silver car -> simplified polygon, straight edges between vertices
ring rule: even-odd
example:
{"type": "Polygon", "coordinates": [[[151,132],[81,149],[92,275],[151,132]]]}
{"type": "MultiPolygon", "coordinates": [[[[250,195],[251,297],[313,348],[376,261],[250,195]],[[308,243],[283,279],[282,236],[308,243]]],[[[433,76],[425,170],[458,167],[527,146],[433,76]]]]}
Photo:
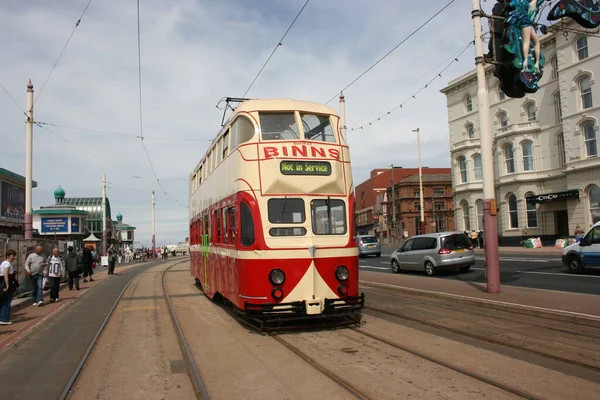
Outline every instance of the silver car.
{"type": "Polygon", "coordinates": [[[454,269],[458,268],[462,272],[468,272],[470,268],[475,262],[474,250],[470,240],[463,232],[442,232],[415,236],[402,243],[400,247],[392,253],[391,260],[391,268],[394,273],[398,273],[402,270],[414,270],[423,271],[430,276],[441,270],[454,269]]]}
{"type": "Polygon", "coordinates": [[[371,235],[359,235],[355,237],[355,241],[357,242],[359,250],[359,257],[363,257],[367,255],[374,255],[377,257],[381,257],[381,244],[375,236],[371,235]]]}

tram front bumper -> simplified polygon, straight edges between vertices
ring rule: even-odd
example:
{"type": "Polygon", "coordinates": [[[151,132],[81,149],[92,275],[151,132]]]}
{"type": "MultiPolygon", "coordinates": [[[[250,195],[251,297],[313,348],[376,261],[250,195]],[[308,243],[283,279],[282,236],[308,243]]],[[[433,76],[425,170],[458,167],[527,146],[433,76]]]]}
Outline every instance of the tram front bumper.
{"type": "Polygon", "coordinates": [[[245,302],[244,310],[247,314],[266,318],[271,317],[299,316],[338,315],[357,313],[364,308],[365,296],[362,292],[360,296],[349,296],[344,298],[304,300],[286,303],[266,303],[258,304],[245,302]]]}

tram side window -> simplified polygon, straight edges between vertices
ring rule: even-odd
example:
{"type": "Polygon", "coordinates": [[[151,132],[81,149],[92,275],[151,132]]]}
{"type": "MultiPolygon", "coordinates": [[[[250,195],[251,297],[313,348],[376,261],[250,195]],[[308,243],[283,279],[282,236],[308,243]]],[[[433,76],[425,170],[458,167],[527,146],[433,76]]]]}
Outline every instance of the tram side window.
{"type": "Polygon", "coordinates": [[[229,233],[228,229],[227,212],[227,208],[224,208],[219,211],[222,213],[222,222],[223,238],[223,242],[224,244],[228,244],[229,233]]]}
{"type": "Polygon", "coordinates": [[[222,147],[222,159],[224,159],[228,156],[229,152],[229,129],[224,135],[222,139],[223,144],[222,147]]]}
{"type": "Polygon", "coordinates": [[[233,149],[237,148],[237,146],[250,140],[254,137],[255,133],[255,129],[254,125],[247,117],[241,116],[234,121],[232,125],[232,129],[231,148],[233,149]]]}
{"type": "Polygon", "coordinates": [[[216,226],[216,230],[215,237],[213,242],[216,243],[221,243],[221,214],[219,209],[214,212],[215,216],[216,226]]]}
{"type": "Polygon", "coordinates": [[[241,219],[240,223],[241,227],[241,244],[244,246],[249,246],[253,245],[255,240],[254,225],[251,212],[249,206],[244,202],[242,202],[240,207],[241,216],[240,214],[241,219]]]}
{"type": "Polygon", "coordinates": [[[262,139],[263,140],[292,140],[299,139],[298,129],[294,113],[259,113],[262,139]]]}
{"type": "Polygon", "coordinates": [[[346,215],[345,204],[343,200],[335,199],[321,199],[311,201],[311,207],[312,229],[314,234],[321,235],[338,235],[345,234],[347,231],[346,215]]]}
{"type": "Polygon", "coordinates": [[[330,123],[330,118],[328,115],[302,114],[301,116],[304,132],[304,136],[306,140],[311,140],[335,143],[336,141],[332,127],[330,123]]]}
{"type": "Polygon", "coordinates": [[[229,232],[230,244],[235,244],[235,240],[236,236],[235,231],[235,209],[236,208],[232,207],[228,209],[229,217],[228,216],[229,225],[229,232]]]}

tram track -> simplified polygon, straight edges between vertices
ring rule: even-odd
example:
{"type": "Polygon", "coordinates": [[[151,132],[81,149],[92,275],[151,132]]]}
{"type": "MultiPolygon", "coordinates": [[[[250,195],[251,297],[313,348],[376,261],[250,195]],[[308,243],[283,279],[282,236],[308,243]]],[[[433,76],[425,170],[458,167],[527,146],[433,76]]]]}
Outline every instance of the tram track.
{"type": "MultiPolygon", "coordinates": [[[[163,296],[168,306],[169,314],[176,332],[181,350],[189,372],[189,376],[197,398],[204,400],[210,400],[207,391],[198,371],[197,365],[191,352],[180,325],[170,297],[167,290],[166,281],[166,274],[171,268],[189,261],[183,260],[171,265],[161,272],[162,287],[164,292],[163,296]]],[[[91,341],[59,398],[59,400],[64,400],[69,397],[79,377],[82,370],[86,364],[104,331],[127,290],[138,283],[139,277],[150,269],[160,265],[156,265],[149,268],[143,269],[132,277],[125,285],[115,300],[113,304],[91,341]]]]}

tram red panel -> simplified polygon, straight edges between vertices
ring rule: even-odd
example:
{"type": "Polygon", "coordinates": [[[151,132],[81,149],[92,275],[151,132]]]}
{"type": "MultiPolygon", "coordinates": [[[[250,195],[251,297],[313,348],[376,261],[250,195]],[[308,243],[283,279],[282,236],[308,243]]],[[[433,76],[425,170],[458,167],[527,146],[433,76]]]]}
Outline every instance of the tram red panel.
{"type": "Polygon", "coordinates": [[[347,296],[358,296],[358,276],[359,272],[358,261],[358,256],[348,256],[346,257],[322,258],[318,258],[314,260],[317,271],[333,292],[342,298],[345,297],[338,294],[338,285],[342,283],[346,284],[348,288],[347,296]],[[349,272],[349,276],[347,280],[343,282],[338,281],[334,271],[341,265],[347,266],[349,272]]]}

